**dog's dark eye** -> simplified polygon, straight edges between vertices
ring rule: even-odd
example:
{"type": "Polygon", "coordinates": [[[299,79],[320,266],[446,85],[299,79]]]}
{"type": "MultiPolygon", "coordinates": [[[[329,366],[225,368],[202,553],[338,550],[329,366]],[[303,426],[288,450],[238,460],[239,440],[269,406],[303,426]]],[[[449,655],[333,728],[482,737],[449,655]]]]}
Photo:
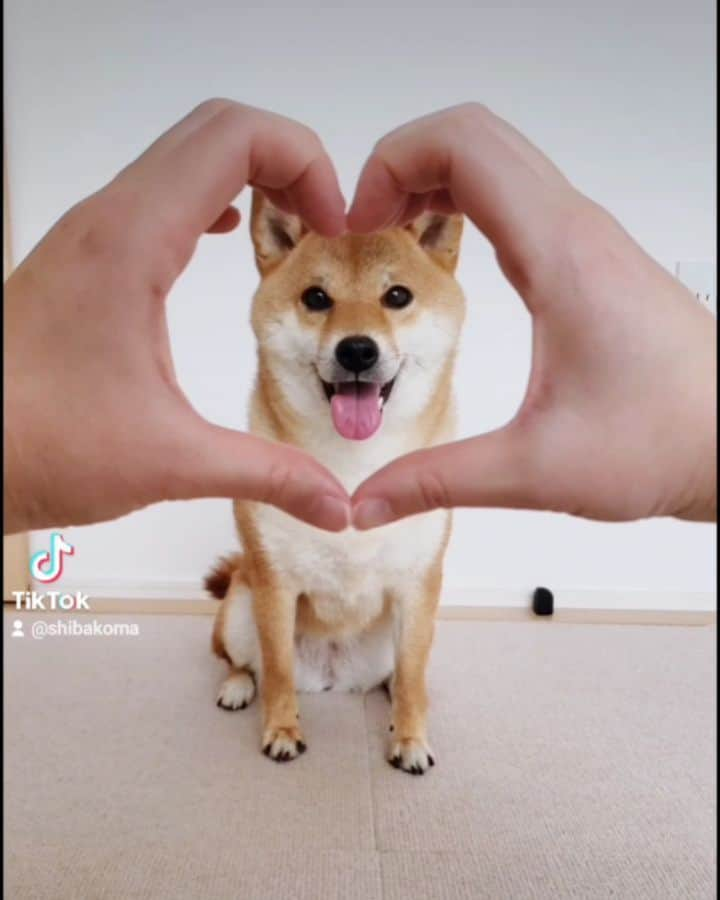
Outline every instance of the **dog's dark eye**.
{"type": "Polygon", "coordinates": [[[387,307],[394,309],[400,309],[406,307],[413,300],[413,296],[409,289],[401,285],[395,285],[386,292],[382,299],[383,304],[387,307]]]}
{"type": "Polygon", "coordinates": [[[302,301],[308,310],[315,311],[324,311],[330,309],[333,305],[333,301],[320,287],[314,286],[305,290],[302,296],[302,301]]]}

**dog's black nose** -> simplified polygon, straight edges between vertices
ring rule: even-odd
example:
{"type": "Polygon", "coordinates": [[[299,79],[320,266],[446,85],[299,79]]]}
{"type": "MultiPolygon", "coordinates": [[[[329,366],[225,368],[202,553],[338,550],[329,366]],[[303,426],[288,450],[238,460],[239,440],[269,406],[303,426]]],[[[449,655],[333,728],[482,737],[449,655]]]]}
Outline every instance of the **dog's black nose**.
{"type": "Polygon", "coordinates": [[[375,341],[367,336],[351,336],[343,339],[336,345],[335,356],[341,366],[350,372],[358,374],[372,367],[379,358],[379,348],[375,341]]]}

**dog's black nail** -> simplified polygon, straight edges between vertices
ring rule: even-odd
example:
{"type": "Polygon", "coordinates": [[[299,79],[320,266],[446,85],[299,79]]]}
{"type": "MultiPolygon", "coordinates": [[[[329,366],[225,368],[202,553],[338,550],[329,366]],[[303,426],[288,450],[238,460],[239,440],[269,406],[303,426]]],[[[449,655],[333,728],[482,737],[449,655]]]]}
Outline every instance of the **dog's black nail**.
{"type": "Polygon", "coordinates": [[[434,756],[428,755],[428,761],[430,766],[434,766],[435,765],[435,761],[433,757],[434,756]]]}
{"type": "Polygon", "coordinates": [[[390,763],[393,767],[398,768],[400,767],[401,763],[400,757],[399,756],[395,756],[390,759],[390,763]]]}
{"type": "Polygon", "coordinates": [[[271,746],[270,744],[266,745],[262,748],[263,755],[264,754],[269,757],[270,756],[271,746]]]}
{"type": "Polygon", "coordinates": [[[307,746],[303,741],[299,741],[296,743],[296,747],[297,751],[301,754],[305,752],[307,748],[307,746]]]}
{"type": "Polygon", "coordinates": [[[242,702],[239,708],[241,710],[246,708],[248,704],[244,701],[245,702],[242,702]]]}

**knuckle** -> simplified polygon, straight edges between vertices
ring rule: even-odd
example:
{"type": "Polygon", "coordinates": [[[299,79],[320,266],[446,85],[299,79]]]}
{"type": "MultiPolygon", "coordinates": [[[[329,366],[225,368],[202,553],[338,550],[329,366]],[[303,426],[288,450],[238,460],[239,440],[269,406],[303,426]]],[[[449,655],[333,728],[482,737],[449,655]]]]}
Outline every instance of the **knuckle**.
{"type": "Polygon", "coordinates": [[[117,206],[103,191],[82,201],[68,211],[57,223],[56,229],[63,239],[76,247],[77,251],[83,259],[96,260],[105,258],[108,254],[116,253],[122,245],[118,243],[122,233],[118,225],[117,218],[118,213],[117,206]]]}
{"type": "Polygon", "coordinates": [[[504,274],[522,297],[526,299],[536,298],[537,292],[537,283],[543,267],[544,256],[543,249],[526,242],[520,246],[518,241],[518,246],[511,247],[509,252],[502,250],[496,251],[498,262],[504,274]]]}
{"type": "Polygon", "coordinates": [[[249,119],[253,114],[251,110],[241,104],[235,103],[229,103],[222,107],[218,108],[213,117],[215,122],[219,122],[230,132],[232,129],[236,129],[240,132],[241,127],[246,127],[249,119]]]}
{"type": "Polygon", "coordinates": [[[163,231],[164,244],[169,255],[175,259],[178,263],[186,261],[192,253],[196,240],[196,234],[194,229],[190,226],[182,222],[176,221],[164,223],[163,231]]]}
{"type": "Polygon", "coordinates": [[[478,131],[487,125],[492,114],[486,106],[478,102],[472,101],[460,105],[452,109],[449,116],[450,134],[455,141],[464,142],[472,136],[476,136],[478,131]]]}
{"type": "Polygon", "coordinates": [[[142,200],[131,192],[111,185],[71,209],[59,224],[66,239],[73,240],[83,258],[101,263],[111,260],[115,263],[122,258],[143,259],[148,259],[147,237],[151,238],[151,267],[154,277],[153,290],[164,296],[193,254],[198,237],[191,227],[179,220],[159,217],[150,230],[143,226],[142,200]]]}
{"type": "Polygon", "coordinates": [[[447,488],[443,481],[436,473],[429,471],[419,473],[417,481],[418,492],[421,505],[424,510],[430,510],[440,508],[450,508],[450,503],[447,488]]]}
{"type": "Polygon", "coordinates": [[[455,107],[454,113],[458,116],[468,116],[484,118],[490,115],[490,110],[486,105],[478,101],[467,101],[455,107]]]}
{"type": "Polygon", "coordinates": [[[196,106],[193,112],[200,115],[206,115],[211,116],[220,113],[237,106],[236,102],[229,99],[220,97],[214,97],[205,100],[196,106]]]}
{"type": "Polygon", "coordinates": [[[605,246],[599,238],[608,237],[612,230],[612,220],[606,211],[592,201],[577,195],[576,202],[568,204],[559,217],[559,225],[562,230],[560,236],[563,243],[567,245],[570,251],[579,255],[581,265],[585,260],[585,254],[589,254],[592,260],[599,246],[605,246]]]}
{"type": "MultiPolygon", "coordinates": [[[[566,200],[555,213],[550,223],[549,254],[567,277],[574,279],[574,283],[586,284],[599,283],[597,278],[617,267],[619,257],[617,252],[619,231],[617,224],[602,207],[574,192],[569,192],[566,200]]],[[[624,243],[622,235],[620,243],[624,243]]]]}
{"type": "Polygon", "coordinates": [[[523,297],[539,307],[555,302],[558,284],[572,284],[590,289],[603,282],[607,272],[617,267],[617,226],[607,212],[572,189],[562,193],[558,192],[548,204],[544,225],[545,231],[542,241],[535,240],[533,234],[521,235],[513,245],[497,251],[498,262],[508,278],[523,297]]]}
{"type": "Polygon", "coordinates": [[[286,463],[272,463],[269,469],[259,498],[262,502],[274,505],[281,505],[288,497],[291,492],[292,475],[290,469],[286,463]]]}
{"type": "Polygon", "coordinates": [[[225,128],[230,135],[235,131],[244,133],[257,117],[263,115],[262,111],[238,102],[222,98],[214,98],[201,103],[195,110],[207,120],[225,128]]]}
{"type": "Polygon", "coordinates": [[[292,140],[293,144],[308,163],[317,157],[325,154],[324,146],[318,134],[310,127],[305,124],[289,118],[277,117],[282,129],[286,133],[287,139],[292,140]]]}
{"type": "Polygon", "coordinates": [[[166,222],[162,226],[159,238],[153,248],[152,266],[154,275],[152,284],[153,292],[162,298],[167,294],[178,276],[183,270],[192,256],[197,242],[197,236],[193,230],[184,224],[175,222],[166,222]]]}
{"type": "Polygon", "coordinates": [[[307,143],[311,147],[315,149],[321,148],[323,146],[320,138],[315,130],[303,123],[293,122],[294,126],[297,128],[299,133],[307,143]]]}
{"type": "Polygon", "coordinates": [[[378,140],[376,142],[373,148],[373,155],[376,156],[383,157],[393,145],[397,137],[397,131],[393,131],[383,136],[378,140]]]}

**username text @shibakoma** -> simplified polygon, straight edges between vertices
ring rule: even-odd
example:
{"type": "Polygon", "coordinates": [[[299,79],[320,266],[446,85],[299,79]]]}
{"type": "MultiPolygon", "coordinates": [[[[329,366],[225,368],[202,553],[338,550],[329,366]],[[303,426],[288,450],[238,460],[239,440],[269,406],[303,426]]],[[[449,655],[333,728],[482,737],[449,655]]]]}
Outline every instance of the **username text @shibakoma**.
{"type": "MultiPolygon", "coordinates": [[[[138,637],[140,632],[138,623],[103,621],[85,616],[75,618],[50,616],[46,620],[34,617],[14,620],[11,635],[14,639],[29,636],[37,640],[56,637],[138,637]]],[[[90,611],[89,596],[80,591],[73,592],[47,591],[42,593],[34,591],[13,591],[16,610],[28,612],[51,612],[90,611]]]]}

